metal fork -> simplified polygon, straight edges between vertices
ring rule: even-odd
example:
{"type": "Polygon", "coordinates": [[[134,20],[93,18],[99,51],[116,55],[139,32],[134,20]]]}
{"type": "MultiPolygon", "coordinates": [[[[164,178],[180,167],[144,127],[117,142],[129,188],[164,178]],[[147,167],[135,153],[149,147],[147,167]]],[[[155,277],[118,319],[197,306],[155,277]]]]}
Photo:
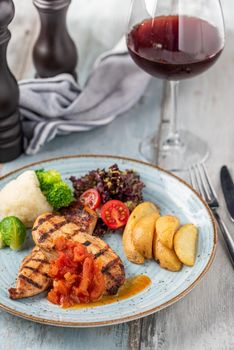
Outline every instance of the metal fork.
{"type": "Polygon", "coordinates": [[[234,241],[231,236],[226,226],[220,216],[218,212],[219,204],[216,194],[212,186],[205,166],[202,162],[198,164],[196,164],[189,168],[189,171],[191,183],[195,190],[197,190],[206,202],[212,211],[215,218],[217,222],[219,229],[222,234],[228,251],[230,256],[231,261],[234,268],[234,241]]]}

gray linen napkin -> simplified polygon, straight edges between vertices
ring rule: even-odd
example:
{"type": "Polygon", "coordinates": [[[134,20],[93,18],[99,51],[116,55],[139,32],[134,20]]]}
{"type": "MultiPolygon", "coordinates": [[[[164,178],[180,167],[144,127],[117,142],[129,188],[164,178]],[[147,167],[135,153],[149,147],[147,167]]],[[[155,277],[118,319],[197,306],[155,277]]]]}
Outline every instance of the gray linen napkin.
{"type": "Polygon", "coordinates": [[[115,119],[115,117],[131,108],[143,94],[150,79],[150,77],[140,70],[132,61],[127,52],[124,40],[122,40],[114,49],[103,54],[97,59],[83,90],[79,86],[71,76],[67,74],[62,74],[52,78],[27,80],[19,82],[20,92],[20,107],[23,123],[24,132],[27,142],[26,141],[25,153],[29,155],[36,154],[45,143],[50,141],[57,135],[62,135],[80,131],[87,131],[99,126],[106,125],[115,119]]]}

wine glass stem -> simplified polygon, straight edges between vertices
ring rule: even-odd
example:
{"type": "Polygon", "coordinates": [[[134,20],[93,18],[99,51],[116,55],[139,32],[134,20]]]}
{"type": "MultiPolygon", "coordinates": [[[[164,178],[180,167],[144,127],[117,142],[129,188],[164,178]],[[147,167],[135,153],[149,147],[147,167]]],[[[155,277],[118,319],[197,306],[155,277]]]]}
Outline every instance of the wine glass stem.
{"type": "Polygon", "coordinates": [[[167,101],[167,105],[166,107],[168,111],[169,121],[169,131],[167,136],[164,142],[163,143],[163,149],[166,150],[173,148],[177,148],[182,147],[182,142],[179,135],[177,127],[177,112],[178,92],[179,82],[177,81],[170,81],[169,84],[169,93],[167,101]]]}

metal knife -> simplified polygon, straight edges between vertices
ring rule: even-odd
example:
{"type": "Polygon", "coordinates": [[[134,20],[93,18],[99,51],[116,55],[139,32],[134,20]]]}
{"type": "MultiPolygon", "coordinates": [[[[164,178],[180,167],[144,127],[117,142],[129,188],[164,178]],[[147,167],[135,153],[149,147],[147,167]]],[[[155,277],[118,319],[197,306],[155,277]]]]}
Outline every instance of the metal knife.
{"type": "Polygon", "coordinates": [[[228,211],[231,217],[231,220],[234,221],[234,184],[230,173],[227,167],[228,166],[223,166],[221,169],[220,175],[221,183],[222,188],[226,204],[228,211]]]}

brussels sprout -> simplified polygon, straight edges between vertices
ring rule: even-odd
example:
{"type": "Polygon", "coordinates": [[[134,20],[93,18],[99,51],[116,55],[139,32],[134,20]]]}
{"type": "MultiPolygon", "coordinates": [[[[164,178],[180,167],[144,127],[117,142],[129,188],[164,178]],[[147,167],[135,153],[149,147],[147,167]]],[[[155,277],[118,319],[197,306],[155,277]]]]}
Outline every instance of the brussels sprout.
{"type": "Polygon", "coordinates": [[[4,248],[6,246],[3,239],[1,232],[0,233],[0,249],[4,248]]]}
{"type": "Polygon", "coordinates": [[[11,249],[16,250],[20,248],[24,242],[26,237],[26,229],[24,225],[18,218],[13,216],[8,216],[10,217],[5,217],[0,223],[0,233],[5,244],[11,248],[11,249]]]}

